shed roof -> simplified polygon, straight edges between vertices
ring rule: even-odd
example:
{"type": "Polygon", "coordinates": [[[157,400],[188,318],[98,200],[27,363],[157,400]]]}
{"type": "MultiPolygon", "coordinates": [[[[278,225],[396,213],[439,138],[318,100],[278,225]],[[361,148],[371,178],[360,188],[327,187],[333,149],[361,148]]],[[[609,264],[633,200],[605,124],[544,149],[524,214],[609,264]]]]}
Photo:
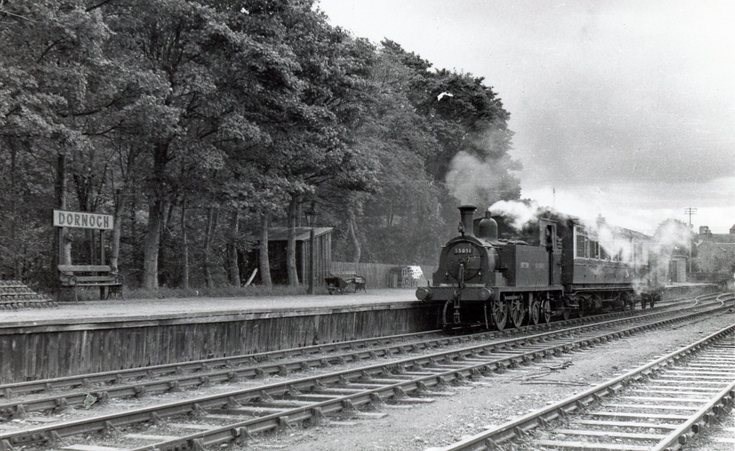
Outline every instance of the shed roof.
{"type": "MultiPolygon", "coordinates": [[[[273,227],[269,229],[269,241],[286,241],[288,238],[288,227],[273,227]]],[[[310,227],[295,227],[295,241],[309,241],[310,227]]],[[[314,227],[315,237],[332,233],[333,227],[314,227]]]]}

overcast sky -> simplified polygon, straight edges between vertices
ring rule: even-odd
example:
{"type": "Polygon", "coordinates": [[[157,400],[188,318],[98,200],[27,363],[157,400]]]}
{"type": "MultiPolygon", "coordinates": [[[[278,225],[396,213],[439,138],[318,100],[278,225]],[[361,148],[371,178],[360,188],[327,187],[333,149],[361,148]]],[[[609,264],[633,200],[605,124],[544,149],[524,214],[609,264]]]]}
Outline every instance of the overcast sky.
{"type": "Polygon", "coordinates": [[[661,221],[671,216],[685,221],[684,208],[699,208],[692,220],[695,226],[708,224],[715,233],[726,233],[735,222],[735,1],[658,1],[434,0],[321,0],[320,5],[334,23],[376,43],[386,36],[441,67],[482,75],[500,96],[511,115],[510,127],[515,133],[513,156],[522,162],[521,182],[524,196],[576,215],[603,215],[613,222],[649,232],[661,221]]]}

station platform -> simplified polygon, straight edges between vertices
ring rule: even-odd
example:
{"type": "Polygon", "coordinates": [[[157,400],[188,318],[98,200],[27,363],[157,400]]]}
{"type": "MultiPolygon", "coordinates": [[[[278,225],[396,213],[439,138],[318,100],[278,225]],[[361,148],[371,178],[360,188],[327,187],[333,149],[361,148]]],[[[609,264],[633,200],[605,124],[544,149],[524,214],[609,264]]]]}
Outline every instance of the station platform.
{"type": "Polygon", "coordinates": [[[413,289],[373,289],[366,293],[216,298],[118,299],[57,304],[54,308],[4,311],[0,312],[0,382],[8,383],[130,368],[253,353],[366,338],[423,331],[437,328],[440,306],[416,300],[413,289]]]}
{"type": "Polygon", "coordinates": [[[56,307],[47,309],[0,311],[0,329],[5,328],[60,325],[78,326],[85,324],[166,320],[179,322],[194,321],[229,321],[245,315],[253,317],[266,314],[270,317],[294,316],[317,311],[324,313],[351,310],[376,310],[402,308],[419,303],[414,294],[415,289],[374,289],[369,292],[350,293],[338,295],[306,295],[272,296],[164,298],[138,299],[116,299],[58,303],[56,307]]]}
{"type": "MultiPolygon", "coordinates": [[[[375,289],[370,291],[337,295],[304,295],[219,298],[120,299],[59,304],[53,308],[0,311],[0,384],[130,368],[261,352],[343,341],[432,330],[440,327],[440,317],[443,303],[428,303],[415,300],[413,289],[375,289]]],[[[664,299],[716,290],[718,286],[706,284],[689,284],[667,287],[664,299]]]]}

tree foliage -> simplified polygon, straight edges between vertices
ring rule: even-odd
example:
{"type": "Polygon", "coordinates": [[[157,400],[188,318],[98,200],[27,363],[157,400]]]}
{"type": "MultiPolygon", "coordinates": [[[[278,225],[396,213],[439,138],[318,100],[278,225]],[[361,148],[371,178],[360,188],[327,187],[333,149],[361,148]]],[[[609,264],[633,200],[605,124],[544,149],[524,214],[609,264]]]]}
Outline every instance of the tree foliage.
{"type": "MultiPolygon", "coordinates": [[[[7,221],[0,222],[0,273],[47,285],[55,276],[49,268],[53,237],[49,211],[59,206],[53,183],[59,174],[66,182],[66,208],[116,214],[119,249],[112,254],[130,283],[149,287],[211,284],[238,283],[238,274],[255,265],[247,257],[269,225],[302,224],[304,205],[317,205],[319,225],[334,226],[334,259],[394,263],[433,263],[449,224],[454,224],[459,193],[469,190],[477,203],[518,197],[517,164],[510,159],[512,133],[507,126],[509,116],[497,94],[478,76],[434,68],[430,62],[388,40],[376,45],[331,25],[311,0],[42,0],[34,2],[4,2],[0,10],[0,208],[7,221]],[[458,190],[451,179],[467,155],[495,168],[491,185],[481,183],[458,190]],[[67,171],[56,175],[57,156],[66,156],[67,171]]],[[[90,234],[74,233],[74,261],[91,263],[98,249],[90,234]]]]}

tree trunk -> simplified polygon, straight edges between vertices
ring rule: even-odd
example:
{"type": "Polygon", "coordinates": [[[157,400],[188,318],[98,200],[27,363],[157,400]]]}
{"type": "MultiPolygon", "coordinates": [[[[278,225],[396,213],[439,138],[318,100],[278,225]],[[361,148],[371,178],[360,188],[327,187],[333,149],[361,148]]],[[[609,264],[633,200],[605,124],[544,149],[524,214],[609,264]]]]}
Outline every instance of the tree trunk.
{"type": "Polygon", "coordinates": [[[115,191],[114,200],[114,208],[113,227],[111,247],[110,265],[113,273],[119,273],[119,257],[122,222],[123,198],[120,190],[119,189],[115,191]]]}
{"type": "Polygon", "coordinates": [[[259,268],[263,285],[270,288],[272,284],[268,252],[268,232],[270,220],[270,213],[266,212],[262,214],[259,254],[259,268]]]}
{"type": "Polygon", "coordinates": [[[144,263],[143,286],[147,289],[158,289],[158,262],[160,242],[161,217],[163,213],[160,200],[154,200],[149,205],[149,211],[148,224],[144,244],[144,263]]]}
{"type": "Polygon", "coordinates": [[[357,223],[354,211],[352,208],[348,208],[348,231],[354,247],[353,262],[355,266],[355,270],[357,271],[357,265],[359,264],[361,257],[361,246],[358,235],[357,223]]]}
{"type": "Polygon", "coordinates": [[[159,284],[163,286],[171,286],[172,284],[170,273],[167,269],[166,263],[168,258],[167,249],[167,244],[170,238],[170,234],[169,225],[171,221],[171,216],[173,209],[173,202],[166,201],[162,208],[161,214],[160,235],[158,249],[159,284]]]}
{"type": "MultiPolygon", "coordinates": [[[[81,169],[82,173],[75,172],[72,176],[74,183],[77,196],[77,200],[80,211],[85,212],[93,212],[92,201],[94,185],[93,180],[94,177],[90,168],[88,166],[87,170],[81,169]]],[[[84,248],[87,254],[87,260],[88,264],[93,264],[97,261],[95,233],[94,229],[85,229],[83,232],[85,237],[84,248]]]]}
{"type": "Polygon", "coordinates": [[[288,214],[287,261],[287,266],[288,284],[291,286],[299,286],[299,281],[296,262],[296,252],[295,229],[296,219],[298,207],[298,203],[297,196],[293,196],[289,205],[288,214]]]}
{"type": "Polygon", "coordinates": [[[154,148],[154,157],[152,179],[153,186],[150,189],[148,225],[144,242],[144,261],[143,286],[148,289],[158,289],[159,284],[158,279],[158,263],[160,246],[161,224],[164,212],[165,182],[165,170],[168,159],[168,152],[169,142],[158,142],[154,148]]]}
{"type": "Polygon", "coordinates": [[[11,208],[10,229],[10,237],[9,248],[12,249],[12,256],[13,278],[18,280],[22,279],[20,260],[18,256],[18,252],[19,246],[17,240],[17,229],[18,219],[17,200],[18,196],[17,191],[17,150],[15,144],[10,144],[11,156],[10,179],[10,204],[11,208]]]}
{"type": "Polygon", "coordinates": [[[189,274],[190,270],[189,257],[189,249],[186,222],[187,201],[186,196],[183,197],[181,208],[181,218],[180,222],[182,238],[183,254],[182,283],[183,289],[188,290],[189,288],[189,274]]]}
{"type": "MultiPolygon", "coordinates": [[[[138,224],[136,210],[137,212],[137,202],[138,196],[134,189],[131,195],[130,204],[129,208],[130,236],[132,237],[133,241],[137,243],[139,239],[138,232],[138,224]]],[[[142,262],[140,258],[140,246],[134,246],[131,250],[131,261],[134,268],[140,268],[142,262]]],[[[136,280],[139,284],[141,281],[139,275],[136,280]]]]}
{"type": "Polygon", "coordinates": [[[229,266],[228,264],[230,284],[236,287],[240,287],[241,283],[240,276],[240,271],[238,259],[238,246],[237,246],[239,238],[239,211],[235,210],[232,215],[232,220],[230,234],[231,234],[229,246],[229,266]]]}
{"type": "Polygon", "coordinates": [[[207,288],[214,288],[214,283],[211,268],[212,265],[210,261],[211,253],[211,245],[216,227],[218,210],[213,205],[208,210],[207,226],[206,230],[203,260],[203,264],[206,284],[207,288]]]}
{"type": "MultiPolygon", "coordinates": [[[[65,155],[60,152],[57,157],[56,201],[59,209],[64,210],[66,207],[66,170],[65,155]]],[[[57,252],[54,258],[55,264],[62,265],[67,265],[71,264],[71,240],[65,228],[61,226],[57,233],[57,252]]],[[[52,271],[54,275],[54,280],[58,280],[56,266],[53,266],[52,271]]]]}

